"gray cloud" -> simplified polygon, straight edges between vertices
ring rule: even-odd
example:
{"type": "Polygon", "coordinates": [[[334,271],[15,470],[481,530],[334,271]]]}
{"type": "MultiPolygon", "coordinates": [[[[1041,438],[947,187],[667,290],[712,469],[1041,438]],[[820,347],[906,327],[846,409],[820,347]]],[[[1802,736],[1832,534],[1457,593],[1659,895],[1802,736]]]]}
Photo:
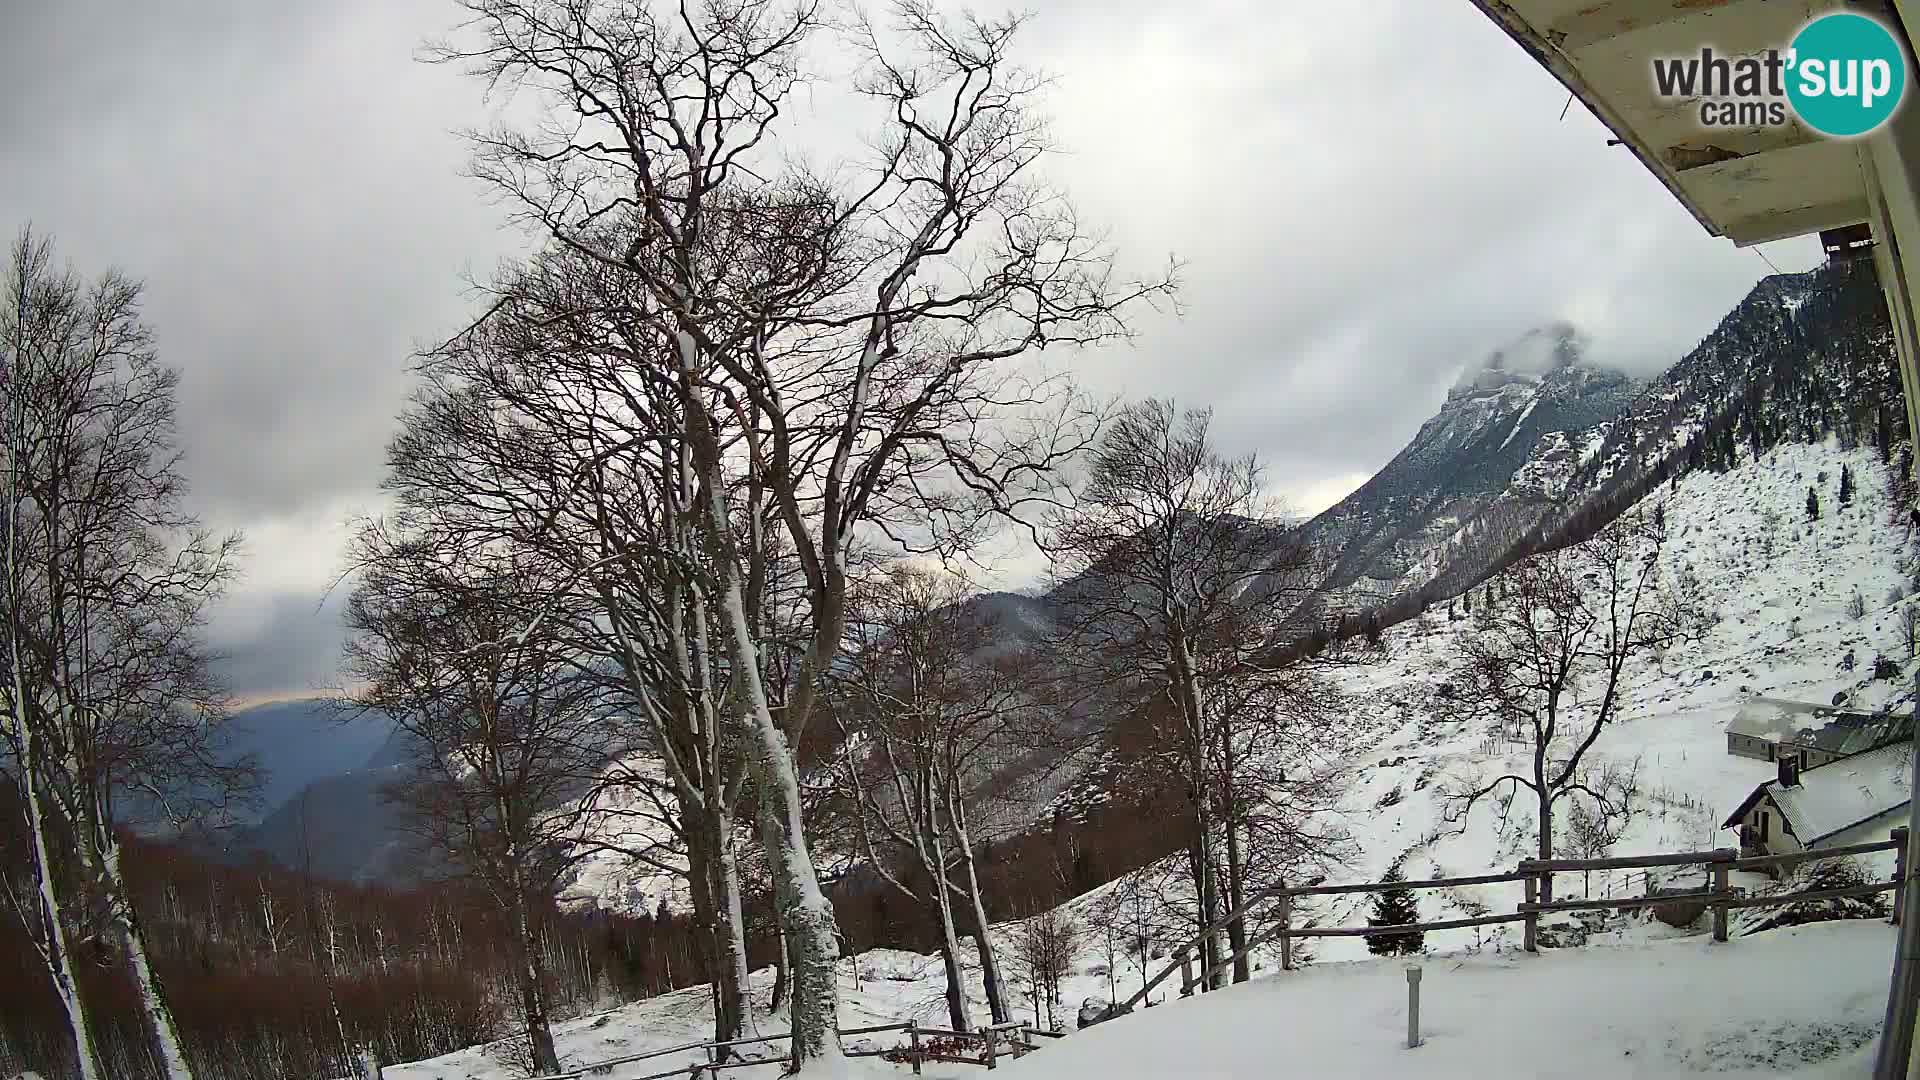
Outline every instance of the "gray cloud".
{"type": "MultiPolygon", "coordinates": [[[[1678,359],[1767,270],[1758,257],[1711,238],[1577,105],[1560,121],[1565,91],[1464,0],[1402,0],[1308,6],[1060,0],[1040,6],[1028,32],[1027,58],[1059,79],[1051,100],[1063,153],[1050,169],[1131,258],[1146,265],[1171,253],[1186,260],[1185,316],[1144,318],[1138,342],[1074,362],[1098,389],[1216,405],[1220,435],[1235,448],[1261,451],[1279,488],[1322,502],[1388,460],[1440,402],[1460,367],[1533,326],[1564,317],[1590,333],[1597,358],[1646,374],[1678,359]]],[[[185,368],[183,423],[198,506],[217,524],[250,532],[250,582],[223,608],[214,637],[232,653],[235,685],[253,695],[329,684],[339,639],[336,612],[315,605],[337,567],[338,521],[376,505],[382,449],[407,388],[407,356],[471,310],[460,280],[523,243],[460,170],[466,154],[453,130],[485,119],[479,88],[450,71],[413,62],[419,41],[447,29],[458,13],[442,0],[347,0],[321,5],[76,0],[11,12],[0,42],[0,227],[34,220],[84,269],[117,264],[149,281],[149,312],[169,359],[185,368]]],[[[1783,270],[1813,263],[1811,241],[1768,246],[1783,270]]],[[[812,122],[833,127],[842,106],[823,101],[812,122]]]]}

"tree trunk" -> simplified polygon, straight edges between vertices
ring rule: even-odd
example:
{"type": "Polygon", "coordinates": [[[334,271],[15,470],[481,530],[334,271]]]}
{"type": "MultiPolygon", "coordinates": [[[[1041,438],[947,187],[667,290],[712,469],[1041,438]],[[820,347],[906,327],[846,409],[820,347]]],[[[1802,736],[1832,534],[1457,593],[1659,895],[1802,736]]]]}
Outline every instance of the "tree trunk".
{"type": "MultiPolygon", "coordinates": [[[[699,465],[705,491],[700,513],[701,527],[714,550],[730,671],[736,691],[749,770],[762,805],[774,817],[767,854],[778,894],[784,888],[784,923],[789,941],[792,984],[791,1026],[792,1068],[797,1073],[812,1059],[838,1060],[842,1055],[838,1039],[836,969],[839,952],[833,908],[821,888],[806,838],[803,803],[793,752],[773,713],[762,676],[762,658],[746,609],[739,548],[734,536],[720,449],[711,418],[696,392],[685,397],[689,441],[699,465]]],[[[685,331],[677,334],[684,380],[692,380],[698,347],[685,331]]]]}
{"type": "Polygon", "coordinates": [[[945,993],[950,1021],[954,1031],[971,1032],[970,1014],[966,997],[964,972],[959,959],[959,946],[949,917],[943,920],[943,930],[940,949],[947,982],[945,993]]]}
{"type": "MultiPolygon", "coordinates": [[[[23,744],[25,800],[44,932],[42,944],[47,967],[72,1035],[81,1080],[99,1080],[104,1074],[98,1058],[86,1006],[73,975],[74,953],[53,879],[53,864],[50,854],[60,843],[48,835],[53,826],[45,812],[44,797],[36,780],[34,763],[40,756],[36,749],[33,724],[25,719],[19,694],[20,683],[16,673],[14,719],[23,744]]],[[[16,652],[15,671],[20,671],[16,652]]]]}
{"type": "MultiPolygon", "coordinates": [[[[1553,827],[1552,816],[1553,798],[1543,784],[1538,799],[1538,859],[1547,860],[1553,858],[1553,827]]],[[[1553,898],[1552,889],[1553,875],[1549,873],[1540,875],[1540,903],[1551,903],[1553,898]]]]}
{"type": "MultiPolygon", "coordinates": [[[[101,874],[118,939],[131,964],[136,988],[164,1076],[169,1080],[193,1080],[194,1074],[187,1060],[178,1028],[165,997],[160,981],[151,964],[145,940],[121,866],[121,852],[116,838],[106,829],[94,834],[106,850],[99,859],[101,874]]],[[[96,831],[105,827],[96,823],[96,831]]]]}
{"type": "MultiPolygon", "coordinates": [[[[1230,809],[1224,824],[1226,839],[1227,871],[1227,889],[1226,904],[1229,911],[1238,911],[1245,900],[1244,861],[1238,825],[1230,809]]],[[[1228,927],[1230,954],[1235,956],[1232,966],[1232,981],[1237,984],[1250,980],[1250,957],[1243,952],[1247,942],[1245,914],[1230,920],[1228,927]]]]}
{"type": "Polygon", "coordinates": [[[682,821],[691,823],[687,829],[688,895],[697,932],[692,936],[696,958],[707,981],[709,997],[714,1016],[715,1042],[731,1039],[729,1014],[722,998],[722,983],[720,951],[718,941],[720,930],[712,892],[714,877],[710,847],[710,831],[706,826],[704,811],[696,808],[690,816],[683,813],[682,821]]]}
{"type": "MultiPolygon", "coordinates": [[[[515,930],[522,956],[519,968],[520,993],[533,1068],[537,1074],[557,1073],[560,1068],[546,1007],[540,967],[538,943],[535,939],[526,891],[516,862],[509,875],[511,886],[514,890],[513,911],[515,930]]],[[[509,858],[517,856],[516,850],[509,858]]]]}
{"type": "Polygon", "coordinates": [[[823,892],[807,844],[798,776],[790,749],[771,712],[760,676],[760,658],[746,618],[740,583],[731,568],[725,570],[722,596],[735,675],[742,687],[749,756],[758,793],[772,818],[767,855],[775,880],[790,950],[792,988],[791,1027],[795,1071],[813,1058],[838,1059],[836,967],[839,953],[833,909],[823,892]]]}
{"type": "Polygon", "coordinates": [[[921,842],[925,869],[928,877],[928,895],[933,901],[942,936],[941,946],[947,979],[947,1000],[954,1031],[972,1031],[966,990],[965,975],[959,957],[959,948],[943,839],[943,829],[937,817],[940,802],[931,776],[923,782],[921,793],[926,808],[923,814],[921,842]]]}
{"type": "MultiPolygon", "coordinates": [[[[1212,970],[1222,958],[1218,931],[1207,931],[1218,919],[1216,884],[1210,840],[1211,827],[1209,777],[1206,758],[1207,737],[1204,708],[1201,702],[1194,656],[1177,613],[1168,613],[1167,644],[1177,706],[1186,729],[1190,789],[1193,803],[1195,833],[1189,852],[1200,910],[1202,970],[1212,970]]],[[[1228,974],[1222,969],[1204,980],[1210,989],[1226,986],[1228,974]]]]}
{"type": "Polygon", "coordinates": [[[785,1007],[790,989],[790,971],[789,958],[784,931],[776,925],[776,966],[775,979],[768,1011],[776,1013],[785,1007]]]}
{"type": "Polygon", "coordinates": [[[1011,1015],[997,961],[997,954],[988,932],[988,923],[971,844],[963,821],[958,821],[968,902],[983,979],[983,984],[993,1023],[997,1024],[1009,1022],[1011,1015]]]}
{"type": "MultiPolygon", "coordinates": [[[[743,1037],[756,1028],[750,994],[750,971],[747,958],[743,906],[736,853],[733,845],[731,813],[712,815],[715,852],[711,865],[713,874],[712,900],[716,909],[716,945],[718,954],[721,1009],[728,1020],[725,1034],[718,1034],[719,1041],[743,1037]]],[[[717,790],[711,797],[720,797],[717,790]]]]}

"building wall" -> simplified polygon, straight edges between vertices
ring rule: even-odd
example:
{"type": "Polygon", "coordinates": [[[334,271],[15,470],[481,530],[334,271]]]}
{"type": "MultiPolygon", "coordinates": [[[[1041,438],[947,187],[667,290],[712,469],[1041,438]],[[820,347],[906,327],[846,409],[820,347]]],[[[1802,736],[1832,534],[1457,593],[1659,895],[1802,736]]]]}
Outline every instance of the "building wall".
{"type": "Polygon", "coordinates": [[[1755,833],[1760,841],[1762,852],[1770,854],[1787,854],[1803,850],[1798,838],[1794,836],[1784,816],[1769,795],[1761,798],[1742,820],[1742,825],[1755,833]]]}
{"type": "MultiPolygon", "coordinates": [[[[1732,733],[1727,733],[1729,755],[1772,762],[1777,760],[1782,744],[1774,740],[1732,733]]],[[[1788,749],[1801,755],[1803,769],[1838,760],[1846,755],[1810,746],[1786,744],[1788,749]]]]}
{"type": "Polygon", "coordinates": [[[1879,841],[1889,839],[1895,827],[1905,825],[1908,819],[1908,808],[1904,805],[1885,812],[1881,815],[1822,840],[1815,846],[1819,848],[1839,847],[1853,844],[1879,841]]]}

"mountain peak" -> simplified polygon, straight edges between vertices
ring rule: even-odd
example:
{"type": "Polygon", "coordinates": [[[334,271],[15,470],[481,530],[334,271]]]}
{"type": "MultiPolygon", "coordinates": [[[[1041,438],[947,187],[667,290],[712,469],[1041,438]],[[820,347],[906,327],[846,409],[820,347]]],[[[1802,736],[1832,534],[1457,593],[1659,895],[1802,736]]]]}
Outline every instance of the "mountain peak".
{"type": "Polygon", "coordinates": [[[1555,321],[1532,329],[1493,351],[1476,366],[1469,365],[1448,393],[1448,401],[1500,390],[1512,385],[1533,385],[1556,373],[1581,364],[1589,343],[1588,335],[1566,321],[1555,321]]]}

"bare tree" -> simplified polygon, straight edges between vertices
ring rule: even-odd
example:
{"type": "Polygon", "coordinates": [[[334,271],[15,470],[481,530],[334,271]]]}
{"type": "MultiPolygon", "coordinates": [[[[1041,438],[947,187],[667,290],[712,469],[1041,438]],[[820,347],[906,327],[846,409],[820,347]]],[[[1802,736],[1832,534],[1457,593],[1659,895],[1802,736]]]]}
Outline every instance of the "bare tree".
{"type": "MultiPolygon", "coordinates": [[[[746,789],[746,759],[732,717],[737,714],[705,542],[695,527],[694,507],[701,496],[681,447],[661,434],[677,425],[677,398],[654,383],[621,375],[632,354],[616,313],[641,302],[613,271],[562,250],[511,271],[497,286],[501,298],[487,318],[432,353],[423,364],[427,380],[390,451],[389,487],[398,498],[397,524],[424,546],[457,551],[479,544],[503,545],[562,573],[540,615],[546,631],[572,644],[580,671],[620,704],[608,735],[644,752],[659,768],[643,768],[630,758],[612,762],[586,797],[594,807],[581,841],[686,877],[695,917],[704,928],[701,959],[715,993],[715,1039],[733,1041],[750,1026],[745,933],[737,858],[739,804],[746,789]],[[675,853],[630,847],[611,839],[637,819],[649,819],[677,839],[675,853]]],[[[781,589],[778,560],[767,559],[750,610],[772,621],[777,606],[764,600],[781,589]]],[[[774,653],[768,682],[778,694],[780,654],[774,653]]]]}
{"type": "Polygon", "coordinates": [[[1065,977],[1073,972],[1075,959],[1081,944],[1082,928],[1069,916],[1058,909],[1050,909],[1030,916],[1019,923],[1014,930],[1013,949],[1028,982],[1033,999],[1036,1022],[1040,1022],[1043,1008],[1047,1027],[1052,1030],[1059,1029],[1057,1011],[1061,1004],[1061,985],[1065,977]]]}
{"type": "MultiPolygon", "coordinates": [[[[1210,753],[1223,744],[1216,729],[1223,716],[1245,713],[1208,703],[1215,675],[1255,675],[1255,684],[1267,680],[1260,660],[1301,598],[1304,555],[1290,539],[1263,489],[1256,459],[1224,457],[1211,439],[1209,411],[1177,409],[1171,401],[1150,400],[1127,407],[1105,432],[1075,504],[1051,517],[1047,546],[1055,555],[1067,615],[1054,650],[1063,665],[1108,685],[1145,681],[1165,695],[1181,752],[1169,761],[1184,781],[1193,825],[1188,860],[1202,927],[1216,921],[1223,880],[1212,842],[1219,818],[1210,753]]],[[[1206,968],[1215,969],[1222,944],[1209,935],[1201,949],[1206,968]]]]}
{"type": "MultiPolygon", "coordinates": [[[[1638,759],[1628,764],[1606,762],[1597,769],[1590,766],[1583,771],[1582,786],[1600,792],[1601,798],[1574,798],[1568,822],[1570,849],[1576,857],[1584,859],[1602,859],[1619,839],[1632,814],[1638,791],[1638,759]]],[[[1583,896],[1591,896],[1591,870],[1583,871],[1583,896]]]]}
{"type": "Polygon", "coordinates": [[[50,245],[23,232],[13,250],[6,298],[0,301],[0,336],[7,341],[7,648],[6,733],[34,844],[36,899],[13,905],[34,937],[66,1011],[82,1076],[93,1077],[101,1068],[72,971],[74,955],[67,921],[97,906],[133,980],[155,1058],[171,1079],[192,1075],[121,868],[118,798],[136,794],[157,814],[216,785],[243,778],[218,767],[210,747],[225,701],[198,639],[203,614],[230,578],[237,537],[214,537],[179,507],[186,487],[179,471],[174,402],[180,374],[162,364],[140,313],[141,285],[113,272],[90,284],[53,267],[50,245]]]}
{"type": "Polygon", "coordinates": [[[1080,228],[1067,202],[1032,178],[1046,140],[1029,100],[1042,84],[1007,58],[1018,20],[949,22],[918,3],[897,6],[894,33],[855,29],[866,70],[858,84],[884,127],[866,168],[819,177],[794,164],[781,140],[794,88],[812,77],[810,46],[823,22],[812,4],[762,0],[676,9],[601,0],[467,0],[470,38],[439,52],[493,84],[505,82],[538,94],[551,111],[541,125],[477,137],[476,173],[521,208],[526,220],[551,240],[629,278],[645,298],[623,311],[628,374],[676,396],[668,437],[682,447],[700,537],[745,758],[760,798],[793,969],[794,1066],[835,1053],[834,923],[808,843],[794,756],[845,628],[850,553],[862,529],[912,526],[921,544],[951,550],[976,540],[988,515],[1010,512],[1081,437],[1081,428],[1050,417],[1009,425],[999,418],[1058,399],[1054,385],[1006,362],[1042,345],[1081,344],[1123,336],[1122,305],[1165,290],[1167,281],[1116,282],[1108,252],[1080,228]],[[803,583],[806,637],[784,691],[769,686],[769,642],[755,611],[767,553],[756,533],[768,519],[778,522],[803,583]]]}
{"type": "Polygon", "coordinates": [[[1518,734],[1530,749],[1529,768],[1447,792],[1450,818],[1463,822],[1478,800],[1505,788],[1509,797],[1520,788],[1534,795],[1539,859],[1554,857],[1554,808],[1562,799],[1582,795],[1618,814],[1621,787],[1594,783],[1582,766],[1605,728],[1619,720],[1624,679],[1632,666],[1656,657],[1682,634],[1687,621],[1682,602],[1666,582],[1660,559],[1666,538],[1664,515],[1636,506],[1579,543],[1529,556],[1506,573],[1513,587],[1505,603],[1478,616],[1473,632],[1455,636],[1458,664],[1451,680],[1456,692],[1442,704],[1456,718],[1481,721],[1497,732],[1518,734]]]}
{"type": "Polygon", "coordinates": [[[973,862],[967,807],[995,770],[1012,759],[1027,731],[1044,721],[1032,684],[1022,681],[1020,658],[994,652],[993,629],[970,605],[964,584],[952,575],[903,564],[874,576],[855,596],[847,659],[835,679],[834,716],[841,729],[844,777],[853,806],[862,850],[889,885],[933,913],[941,930],[950,1018],[956,1030],[971,1030],[958,942],[962,922],[975,924],[984,983],[995,1023],[1009,1019],[991,937],[985,933],[984,901],[973,862]],[[893,868],[912,868],[904,880],[893,868]]]}
{"type": "Polygon", "coordinates": [[[596,681],[579,676],[563,641],[539,630],[556,589],[543,577],[552,571],[525,559],[479,553],[460,558],[395,537],[374,524],[359,536],[356,562],[363,575],[347,606],[349,668],[364,687],[353,696],[360,708],[378,710],[414,740],[410,778],[394,792],[433,847],[486,885],[515,929],[521,1008],[535,1073],[557,1073],[534,897],[552,894],[570,859],[583,790],[602,773],[612,750],[596,681]]]}
{"type": "MultiPolygon", "coordinates": [[[[1201,654],[1202,682],[1207,688],[1209,788],[1219,835],[1210,838],[1224,871],[1223,900],[1229,911],[1245,908],[1252,888],[1286,878],[1296,881],[1325,874],[1350,854],[1351,841],[1336,811],[1349,779],[1350,725],[1345,714],[1349,704],[1312,664],[1299,660],[1267,660],[1266,634],[1213,634],[1211,647],[1201,654]]],[[[1250,979],[1248,914],[1227,924],[1235,983],[1250,979]]]]}

